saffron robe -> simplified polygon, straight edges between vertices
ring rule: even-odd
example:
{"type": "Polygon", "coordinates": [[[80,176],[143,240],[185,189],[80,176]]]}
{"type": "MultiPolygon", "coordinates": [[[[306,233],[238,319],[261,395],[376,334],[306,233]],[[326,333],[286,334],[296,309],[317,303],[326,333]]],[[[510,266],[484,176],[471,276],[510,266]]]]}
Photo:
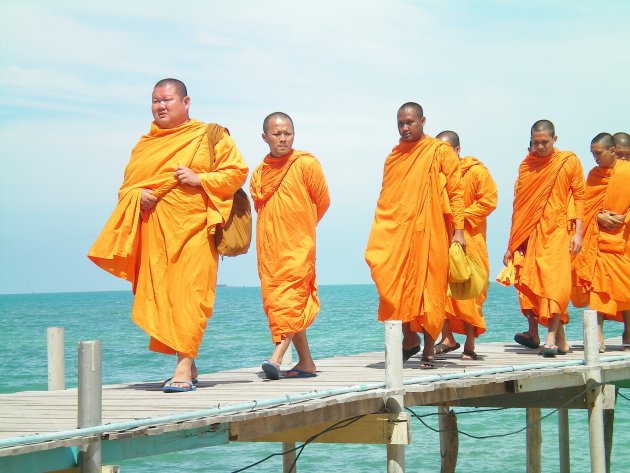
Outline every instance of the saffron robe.
{"type": "Polygon", "coordinates": [[[268,154],[252,174],[250,181],[250,192],[257,212],[256,235],[256,245],[263,306],[274,343],[278,343],[287,335],[302,332],[313,323],[320,308],[315,271],[316,253],[316,226],[331,204],[327,184],[320,163],[310,153],[294,150],[288,155],[276,158],[268,154]]]}
{"type": "Polygon", "coordinates": [[[508,247],[513,253],[514,277],[507,281],[501,275],[496,279],[507,285],[512,284],[517,288],[522,313],[531,309],[539,323],[546,326],[552,314],[561,314],[561,323],[566,324],[569,320],[567,308],[571,292],[571,256],[569,252],[570,240],[574,231],[574,219],[584,220],[584,180],[582,166],[576,155],[570,152],[562,152],[555,149],[549,157],[542,158],[530,153],[521,163],[515,185],[512,222],[508,247]]]}
{"type": "Polygon", "coordinates": [[[435,339],[441,331],[445,318],[448,266],[448,253],[453,229],[464,229],[463,191],[458,156],[447,143],[425,135],[422,139],[412,143],[402,141],[395,147],[385,161],[382,187],[376,208],[375,215],[366,250],[365,257],[379,294],[378,321],[397,320],[410,323],[412,331],[425,331],[435,339]],[[446,204],[442,198],[446,189],[446,204]]]}
{"type": "Polygon", "coordinates": [[[196,358],[208,319],[211,315],[215,296],[218,256],[214,240],[215,225],[224,225],[231,211],[233,193],[244,184],[248,170],[240,153],[226,132],[214,148],[215,159],[211,170],[206,132],[207,125],[194,119],[175,128],[163,130],[153,123],[148,134],[143,136],[133,149],[118,196],[118,204],[87,256],[98,266],[116,276],[130,281],[135,294],[131,319],[151,337],[149,345],[150,350],[170,354],[179,353],[196,358]],[[174,173],[179,165],[189,167],[200,176],[201,186],[179,185],[174,173]],[[159,199],[153,210],[143,214],[140,209],[140,200],[143,189],[151,189],[159,199]]]}
{"type": "MultiPolygon", "coordinates": [[[[497,207],[497,189],[496,184],[486,167],[473,156],[460,159],[460,168],[464,190],[464,232],[466,244],[466,253],[483,267],[489,275],[489,261],[486,243],[486,219],[497,207]]],[[[458,300],[447,296],[446,311],[446,317],[453,332],[465,334],[464,323],[472,325],[475,329],[475,336],[479,336],[486,331],[482,308],[487,296],[487,288],[481,295],[471,300],[458,300]]]]}
{"type": "Polygon", "coordinates": [[[623,322],[623,311],[630,310],[630,162],[617,159],[613,168],[594,167],[588,174],[585,195],[585,220],[583,230],[583,249],[573,261],[574,283],[572,295],[572,303],[578,307],[587,306],[603,314],[605,319],[623,322]],[[614,230],[599,228],[597,214],[605,210],[626,215],[625,224],[614,230]]]}

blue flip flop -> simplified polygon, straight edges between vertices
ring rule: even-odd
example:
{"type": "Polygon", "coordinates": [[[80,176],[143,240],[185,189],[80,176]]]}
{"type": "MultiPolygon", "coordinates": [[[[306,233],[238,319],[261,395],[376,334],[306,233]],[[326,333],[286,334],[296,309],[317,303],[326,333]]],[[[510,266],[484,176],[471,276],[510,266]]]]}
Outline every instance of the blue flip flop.
{"type": "Polygon", "coordinates": [[[282,372],[282,377],[285,378],[310,378],[318,376],[316,375],[318,374],[314,373],[307,372],[298,368],[292,368],[292,369],[282,372]],[[289,375],[289,373],[297,373],[294,375],[289,375]]]}
{"type": "MultiPolygon", "coordinates": [[[[162,382],[162,387],[169,383],[172,379],[172,377],[170,377],[168,378],[162,382]]],[[[194,378],[192,381],[192,384],[196,386],[198,383],[198,378],[194,378]]]]}
{"type": "Polygon", "coordinates": [[[277,364],[268,360],[264,360],[261,367],[267,378],[271,380],[279,380],[281,371],[280,370],[280,366],[277,364]]]}
{"type": "Polygon", "coordinates": [[[185,381],[174,381],[170,380],[162,387],[162,391],[166,393],[183,392],[188,392],[196,390],[196,386],[193,385],[193,383],[185,381]],[[184,387],[180,386],[175,386],[174,383],[186,385],[184,387]]]}

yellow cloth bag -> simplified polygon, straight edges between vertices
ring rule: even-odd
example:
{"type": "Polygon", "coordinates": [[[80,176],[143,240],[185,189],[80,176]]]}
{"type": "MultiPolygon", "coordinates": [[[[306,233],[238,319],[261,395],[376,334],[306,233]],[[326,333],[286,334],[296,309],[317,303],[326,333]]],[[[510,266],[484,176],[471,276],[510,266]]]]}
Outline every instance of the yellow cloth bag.
{"type": "Polygon", "coordinates": [[[489,284],[488,275],[484,268],[471,257],[465,253],[460,244],[452,244],[449,249],[449,279],[447,296],[459,300],[464,300],[473,299],[482,294],[489,284]]]}

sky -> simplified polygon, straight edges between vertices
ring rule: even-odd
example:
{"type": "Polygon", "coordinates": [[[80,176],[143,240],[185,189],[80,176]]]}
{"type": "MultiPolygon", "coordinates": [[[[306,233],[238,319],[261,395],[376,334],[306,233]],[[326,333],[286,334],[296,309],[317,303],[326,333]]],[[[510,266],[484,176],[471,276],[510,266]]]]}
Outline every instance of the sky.
{"type": "MultiPolygon", "coordinates": [[[[544,117],[555,122],[559,149],[575,151],[587,172],[595,164],[589,151],[590,140],[600,132],[630,131],[630,63],[628,59],[630,4],[624,1],[353,1],[190,1],[180,4],[162,1],[60,2],[9,0],[0,5],[0,246],[0,293],[100,291],[129,289],[129,284],[99,269],[85,256],[111,213],[132,147],[151,124],[150,100],[153,85],[165,76],[185,81],[191,98],[191,118],[226,125],[252,171],[269,150],[261,138],[262,119],[272,111],[284,111],[294,118],[296,136],[294,147],[315,154],[322,164],[331,193],[331,207],[317,229],[317,267],[319,284],[370,284],[364,252],[381,184],[384,159],[399,140],[395,114],[402,103],[412,101],[422,104],[426,118],[425,133],[434,136],[445,128],[459,132],[463,155],[474,155],[487,165],[499,188],[499,207],[488,219],[488,241],[492,277],[499,271],[509,232],[513,185],[519,163],[526,154],[531,124],[544,117]]],[[[255,250],[246,255],[220,261],[218,283],[236,286],[258,286],[255,250]]]]}

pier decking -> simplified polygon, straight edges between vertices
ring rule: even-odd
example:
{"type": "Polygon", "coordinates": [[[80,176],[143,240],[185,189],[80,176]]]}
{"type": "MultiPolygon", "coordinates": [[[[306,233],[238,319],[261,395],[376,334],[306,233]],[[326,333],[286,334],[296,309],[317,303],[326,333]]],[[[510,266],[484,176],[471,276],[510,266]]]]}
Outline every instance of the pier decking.
{"type": "MultiPolygon", "coordinates": [[[[542,357],[514,343],[487,343],[478,345],[479,360],[461,360],[459,351],[436,357],[438,369],[432,370],[418,369],[419,360],[416,356],[403,365],[404,385],[402,389],[387,389],[385,382],[385,357],[383,351],[318,360],[317,378],[267,381],[258,367],[200,375],[197,391],[187,393],[166,394],[161,391],[161,380],[144,381],[104,386],[102,393],[102,426],[77,429],[77,388],[58,391],[34,391],[0,395],[0,471],[24,473],[67,469],[76,466],[76,447],[101,439],[103,464],[131,458],[178,450],[198,448],[238,441],[302,441],[333,423],[359,416],[366,416],[367,425],[344,435],[331,433],[317,441],[368,443],[408,443],[408,424],[405,413],[387,416],[386,398],[402,394],[405,406],[539,407],[587,408],[587,368],[581,345],[575,344],[571,353],[551,359],[542,357]]],[[[600,357],[605,408],[614,409],[614,387],[630,387],[630,355],[616,350],[621,340],[609,341],[609,351],[600,357]]]]}

